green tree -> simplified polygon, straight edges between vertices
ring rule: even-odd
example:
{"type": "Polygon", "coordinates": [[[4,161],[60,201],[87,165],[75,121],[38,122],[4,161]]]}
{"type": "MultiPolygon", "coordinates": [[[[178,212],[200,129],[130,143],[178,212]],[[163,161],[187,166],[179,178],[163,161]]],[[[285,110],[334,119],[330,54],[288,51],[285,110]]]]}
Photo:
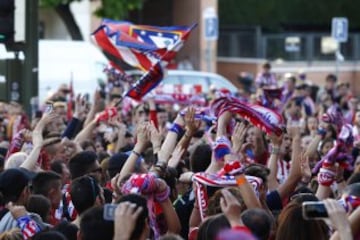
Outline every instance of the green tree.
{"type": "MultiPolygon", "coordinates": [[[[73,40],[84,40],[82,35],[79,27],[70,8],[70,3],[77,1],[82,1],[80,0],[40,0],[40,6],[46,8],[53,8],[60,17],[64,23],[70,35],[73,40]]],[[[142,8],[143,4],[143,0],[102,0],[102,6],[96,10],[95,14],[100,17],[104,17],[119,20],[124,19],[128,16],[128,12],[134,10],[142,8]]],[[[95,1],[91,0],[89,1],[95,1]]]]}

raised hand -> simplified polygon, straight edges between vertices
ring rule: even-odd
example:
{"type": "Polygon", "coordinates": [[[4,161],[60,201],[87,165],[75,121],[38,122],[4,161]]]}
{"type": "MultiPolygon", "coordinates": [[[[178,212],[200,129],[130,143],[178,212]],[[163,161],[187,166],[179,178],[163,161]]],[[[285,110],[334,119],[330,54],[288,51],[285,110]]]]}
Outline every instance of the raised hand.
{"type": "Polygon", "coordinates": [[[221,189],[222,197],[220,200],[220,204],[222,211],[230,223],[231,227],[242,224],[241,217],[241,206],[237,199],[232,194],[229,190],[225,189],[223,189],[222,191],[221,189]]]}
{"type": "Polygon", "coordinates": [[[147,146],[146,145],[150,140],[151,135],[150,128],[150,123],[146,122],[142,122],[144,123],[140,123],[137,129],[137,144],[138,144],[143,147],[147,146]]]}
{"type": "Polygon", "coordinates": [[[80,120],[84,120],[86,116],[87,108],[87,103],[85,97],[80,94],[78,94],[75,101],[75,110],[73,116],[74,118],[78,118],[80,120]]]}
{"type": "Polygon", "coordinates": [[[248,128],[243,122],[239,123],[238,121],[235,126],[234,131],[231,138],[233,151],[236,153],[238,153],[240,152],[245,140],[246,133],[248,128]]]}
{"type": "Polygon", "coordinates": [[[162,135],[155,126],[153,122],[151,122],[151,124],[149,126],[150,136],[150,140],[154,149],[154,152],[160,150],[163,137],[162,135]]]}
{"type": "Polygon", "coordinates": [[[199,129],[201,122],[200,120],[195,120],[195,115],[196,109],[193,107],[189,107],[186,113],[184,118],[185,120],[186,129],[189,134],[192,135],[199,129]]]}
{"type": "Polygon", "coordinates": [[[138,207],[136,204],[128,202],[121,202],[117,207],[115,211],[114,233],[114,240],[130,240],[131,235],[135,228],[137,220],[141,213],[142,213],[143,209],[142,207],[138,207]]]}
{"type": "Polygon", "coordinates": [[[341,239],[352,239],[352,235],[351,230],[350,223],[347,217],[344,207],[339,204],[336,200],[332,199],[326,199],[323,201],[329,217],[330,221],[334,228],[338,230],[340,235],[342,236],[341,239]]]}
{"type": "Polygon", "coordinates": [[[269,138],[271,142],[272,145],[278,147],[280,147],[282,143],[283,135],[277,136],[276,134],[272,133],[269,136],[269,138]]]}
{"type": "Polygon", "coordinates": [[[308,156],[304,156],[302,153],[300,166],[301,168],[302,182],[306,183],[310,182],[312,175],[311,169],[309,163],[309,158],[308,156]]]}

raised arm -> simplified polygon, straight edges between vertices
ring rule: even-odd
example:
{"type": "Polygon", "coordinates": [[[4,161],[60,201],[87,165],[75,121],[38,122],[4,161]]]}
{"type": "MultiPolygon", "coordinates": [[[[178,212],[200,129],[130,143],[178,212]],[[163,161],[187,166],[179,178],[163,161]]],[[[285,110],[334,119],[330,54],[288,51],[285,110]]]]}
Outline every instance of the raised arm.
{"type": "Polygon", "coordinates": [[[301,149],[301,142],[300,127],[296,126],[293,126],[288,128],[288,132],[292,138],[292,152],[290,172],[288,177],[283,184],[280,185],[277,190],[279,194],[282,199],[286,197],[295,189],[297,185],[300,181],[302,176],[301,169],[301,156],[302,158],[301,149]]]}
{"type": "Polygon", "coordinates": [[[145,150],[146,146],[148,143],[150,138],[149,123],[145,122],[138,126],[137,131],[137,142],[133,149],[120,172],[119,181],[123,180],[125,176],[134,172],[136,164],[136,161],[141,157],[141,153],[145,150]]]}
{"type": "Polygon", "coordinates": [[[178,115],[174,122],[172,126],[169,130],[158,154],[158,159],[161,161],[167,161],[170,157],[177,143],[177,140],[178,136],[183,134],[184,130],[185,123],[183,118],[179,113],[178,115]]]}
{"type": "Polygon", "coordinates": [[[43,143],[43,131],[47,124],[54,120],[54,119],[58,117],[55,113],[51,112],[53,113],[45,113],[41,119],[36,126],[32,133],[33,147],[33,148],[30,153],[26,159],[20,166],[21,167],[29,170],[32,171],[36,170],[36,165],[39,158],[43,143]]]}
{"type": "Polygon", "coordinates": [[[92,104],[89,112],[84,123],[84,127],[85,127],[92,122],[95,117],[96,113],[102,111],[103,107],[101,106],[102,104],[102,100],[100,94],[100,93],[97,89],[94,94],[93,104],[92,104]]]}
{"type": "MultiPolygon", "coordinates": [[[[354,210],[349,217],[350,227],[351,225],[351,231],[353,236],[358,236],[359,233],[360,235],[360,223],[359,225],[360,219],[360,207],[359,207],[354,210]]],[[[343,240],[340,236],[338,231],[337,231],[331,236],[330,240],[343,240]]]]}
{"type": "Polygon", "coordinates": [[[176,212],[169,198],[169,192],[170,192],[169,188],[164,180],[158,178],[156,181],[158,186],[155,195],[155,199],[161,206],[165,219],[168,228],[168,232],[178,234],[181,230],[181,226],[180,221],[176,212]]]}
{"type": "Polygon", "coordinates": [[[271,148],[271,153],[267,166],[270,170],[270,173],[268,177],[268,187],[269,191],[276,190],[279,186],[279,184],[277,178],[278,167],[278,163],[280,152],[282,141],[282,135],[279,137],[274,134],[270,134],[271,148]]]}

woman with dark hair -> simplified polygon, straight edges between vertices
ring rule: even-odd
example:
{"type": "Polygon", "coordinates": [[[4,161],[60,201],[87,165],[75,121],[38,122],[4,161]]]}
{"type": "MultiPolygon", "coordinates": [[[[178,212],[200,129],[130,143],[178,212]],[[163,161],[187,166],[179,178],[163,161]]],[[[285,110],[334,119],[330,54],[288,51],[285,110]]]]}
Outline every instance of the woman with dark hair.
{"type": "Polygon", "coordinates": [[[218,234],[222,231],[226,229],[230,229],[231,227],[230,223],[229,222],[224,214],[219,214],[208,218],[204,221],[202,223],[199,228],[197,235],[197,240],[215,240],[218,234]]]}
{"type": "Polygon", "coordinates": [[[328,227],[324,221],[318,220],[307,220],[303,219],[302,214],[302,204],[295,201],[288,204],[282,211],[279,216],[278,221],[278,227],[276,233],[276,240],[325,240],[329,239],[329,231],[328,227]]]}

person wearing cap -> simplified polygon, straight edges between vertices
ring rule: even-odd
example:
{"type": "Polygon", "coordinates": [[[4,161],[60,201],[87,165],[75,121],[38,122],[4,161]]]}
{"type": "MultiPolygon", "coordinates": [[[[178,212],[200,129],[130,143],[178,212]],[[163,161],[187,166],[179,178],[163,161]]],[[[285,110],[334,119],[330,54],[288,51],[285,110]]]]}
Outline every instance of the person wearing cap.
{"type": "Polygon", "coordinates": [[[33,174],[25,169],[19,168],[14,168],[3,171],[0,175],[0,192],[2,196],[2,208],[0,211],[0,232],[4,232],[12,229],[18,227],[23,231],[24,238],[26,238],[24,231],[30,230],[30,232],[34,234],[39,231],[45,228],[45,224],[41,220],[40,216],[32,213],[28,213],[24,207],[30,195],[29,187],[29,183],[33,176],[33,174]],[[28,229],[29,225],[33,224],[33,228],[28,229]],[[19,212],[22,212],[21,216],[17,216],[19,212]]]}

